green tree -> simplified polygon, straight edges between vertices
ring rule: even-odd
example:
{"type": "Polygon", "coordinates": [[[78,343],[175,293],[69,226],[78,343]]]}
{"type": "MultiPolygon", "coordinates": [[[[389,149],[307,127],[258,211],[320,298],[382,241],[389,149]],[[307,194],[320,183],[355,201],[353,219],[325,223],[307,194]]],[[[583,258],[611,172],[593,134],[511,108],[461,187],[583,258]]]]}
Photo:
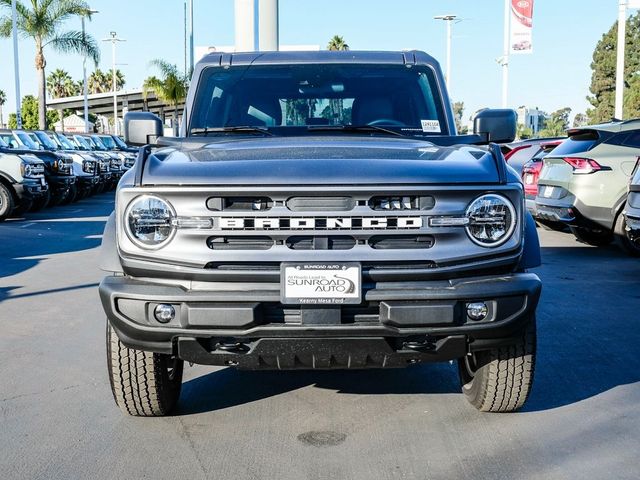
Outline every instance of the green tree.
{"type": "MultiPolygon", "coordinates": [[[[21,107],[22,125],[24,129],[39,129],[39,106],[38,101],[33,95],[25,95],[22,100],[21,107]]],[[[59,120],[59,115],[57,111],[53,110],[47,110],[46,115],[48,124],[53,124],[59,120]]],[[[15,113],[9,114],[8,124],[9,128],[17,129],[17,122],[15,113]]]]}
{"type": "Polygon", "coordinates": [[[462,101],[453,102],[452,106],[454,115],[454,119],[456,127],[458,134],[468,134],[468,127],[462,124],[462,120],[464,113],[465,107],[462,101]]]}
{"type": "Polygon", "coordinates": [[[160,78],[153,76],[147,78],[143,84],[143,96],[146,102],[148,92],[153,91],[158,98],[174,107],[174,114],[172,120],[174,132],[177,135],[178,121],[178,106],[186,97],[188,90],[188,78],[184,73],[180,72],[177,66],[156,58],[149,64],[159,70],[161,75],[160,78]]]}
{"type": "MultiPolygon", "coordinates": [[[[64,24],[67,20],[76,17],[90,18],[91,12],[89,5],[81,0],[31,0],[30,8],[20,1],[17,2],[18,28],[22,35],[30,38],[34,41],[36,50],[35,59],[35,64],[38,77],[38,126],[42,129],[47,129],[46,96],[46,60],[44,54],[45,48],[50,47],[59,53],[74,53],[85,54],[98,63],[100,55],[100,50],[94,38],[79,31],[61,31],[64,24]]],[[[0,7],[10,13],[0,18],[0,36],[8,38],[11,34],[12,22],[10,14],[13,0],[0,0],[0,7]]]]}
{"type": "Polygon", "coordinates": [[[572,108],[566,107],[553,112],[546,120],[544,129],[540,130],[539,137],[556,137],[565,135],[566,131],[569,127],[569,116],[572,108]]]}
{"type": "Polygon", "coordinates": [[[574,118],[573,125],[573,127],[581,127],[587,125],[589,123],[587,115],[583,113],[577,113],[574,118]]]}
{"type": "Polygon", "coordinates": [[[4,125],[3,112],[3,106],[5,105],[7,98],[6,93],[2,90],[0,90],[0,128],[4,125]]]}
{"type": "MultiPolygon", "coordinates": [[[[590,123],[600,123],[610,121],[614,115],[617,43],[617,21],[602,37],[595,48],[591,65],[592,75],[590,89],[591,95],[587,97],[593,108],[588,110],[587,114],[590,123]]],[[[637,79],[637,73],[640,69],[640,12],[627,19],[625,42],[625,67],[624,72],[625,94],[625,118],[635,117],[640,109],[640,83],[637,79]]]]}
{"type": "Polygon", "coordinates": [[[46,80],[47,84],[47,93],[53,98],[60,98],[77,95],[78,93],[77,86],[67,71],[60,69],[56,69],[48,75],[46,80]]]}
{"type": "Polygon", "coordinates": [[[328,50],[337,51],[344,51],[349,50],[349,45],[345,41],[343,37],[338,35],[334,35],[328,43],[327,48],[328,50]]]}
{"type": "Polygon", "coordinates": [[[531,128],[527,127],[523,124],[518,124],[517,127],[516,137],[521,140],[530,139],[533,135],[533,131],[531,128]]]}

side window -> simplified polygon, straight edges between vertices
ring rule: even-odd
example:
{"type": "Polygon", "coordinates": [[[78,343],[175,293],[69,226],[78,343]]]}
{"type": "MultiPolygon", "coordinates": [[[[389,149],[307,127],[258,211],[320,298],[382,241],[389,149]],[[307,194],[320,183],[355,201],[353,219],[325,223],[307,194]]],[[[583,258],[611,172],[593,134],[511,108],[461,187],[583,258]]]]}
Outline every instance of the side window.
{"type": "Polygon", "coordinates": [[[640,148],[640,130],[634,130],[629,133],[624,140],[623,139],[622,145],[629,147],[638,148],[640,148]]]}

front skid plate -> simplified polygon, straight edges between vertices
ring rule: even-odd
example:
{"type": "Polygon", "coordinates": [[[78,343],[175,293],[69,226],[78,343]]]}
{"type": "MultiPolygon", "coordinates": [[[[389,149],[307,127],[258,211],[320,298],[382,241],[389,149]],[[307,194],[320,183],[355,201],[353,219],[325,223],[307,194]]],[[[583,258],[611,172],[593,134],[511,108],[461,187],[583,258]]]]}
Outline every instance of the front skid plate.
{"type": "Polygon", "coordinates": [[[248,346],[246,352],[232,353],[208,344],[208,340],[200,340],[193,338],[179,338],[177,342],[179,359],[198,364],[234,366],[240,369],[253,370],[328,369],[353,369],[403,367],[415,363],[453,360],[464,356],[467,351],[467,344],[465,335],[455,335],[438,340],[431,348],[419,351],[394,349],[386,339],[377,337],[365,338],[292,338],[288,339],[276,338],[263,338],[248,346]]]}

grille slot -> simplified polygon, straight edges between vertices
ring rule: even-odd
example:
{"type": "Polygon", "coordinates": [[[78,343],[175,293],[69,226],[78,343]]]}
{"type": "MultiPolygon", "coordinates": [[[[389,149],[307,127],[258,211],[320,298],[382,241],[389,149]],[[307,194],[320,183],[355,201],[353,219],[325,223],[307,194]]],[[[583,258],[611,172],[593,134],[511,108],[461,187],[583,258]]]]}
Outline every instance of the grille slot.
{"type": "Polygon", "coordinates": [[[287,239],[286,243],[287,247],[293,250],[348,250],[354,247],[356,243],[355,238],[348,236],[292,236],[287,239]]]}
{"type": "Polygon", "coordinates": [[[211,237],[207,239],[207,244],[210,249],[215,250],[268,250],[274,245],[274,241],[271,237],[265,236],[233,236],[231,237],[211,237]]]}
{"type": "Polygon", "coordinates": [[[218,211],[263,211],[270,210],[273,206],[273,201],[271,198],[262,196],[236,196],[232,197],[212,197],[207,199],[206,205],[209,210],[218,211]]]}
{"type": "Polygon", "coordinates": [[[286,202],[287,208],[292,211],[349,211],[354,209],[357,203],[354,198],[345,196],[346,197],[295,197],[289,198],[286,202]]]}
{"type": "Polygon", "coordinates": [[[432,196],[390,195],[392,196],[378,196],[372,197],[369,201],[369,207],[376,211],[420,210],[431,210],[435,205],[435,198],[432,196]]]}
{"type": "Polygon", "coordinates": [[[434,238],[429,235],[378,235],[370,238],[369,243],[370,247],[374,249],[386,250],[391,249],[427,249],[432,247],[434,243],[434,238]]]}

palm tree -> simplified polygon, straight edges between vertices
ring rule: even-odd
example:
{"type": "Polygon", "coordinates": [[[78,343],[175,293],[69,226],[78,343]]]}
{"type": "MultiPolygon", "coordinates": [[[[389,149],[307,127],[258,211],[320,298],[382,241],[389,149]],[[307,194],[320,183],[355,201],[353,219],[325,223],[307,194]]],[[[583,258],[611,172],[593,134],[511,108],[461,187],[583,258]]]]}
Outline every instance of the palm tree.
{"type": "Polygon", "coordinates": [[[3,118],[3,107],[6,102],[7,99],[6,94],[3,90],[0,90],[0,127],[1,129],[4,125],[3,118]]]}
{"type": "MultiPolygon", "coordinates": [[[[30,8],[20,1],[16,3],[18,17],[17,26],[22,35],[31,38],[35,43],[36,50],[35,61],[39,87],[38,106],[39,128],[47,129],[46,108],[46,76],[45,72],[46,62],[44,51],[46,47],[50,47],[54,50],[61,53],[77,53],[87,55],[97,63],[100,56],[100,50],[94,38],[79,31],[60,31],[65,21],[73,17],[80,17],[91,18],[91,11],[89,5],[83,0],[31,0],[30,8]]],[[[5,15],[0,20],[0,37],[7,37],[11,35],[12,22],[10,15],[5,15]]],[[[13,0],[0,0],[0,7],[11,10],[13,0]]]]}
{"type": "Polygon", "coordinates": [[[75,86],[71,77],[68,72],[62,69],[56,69],[47,76],[46,81],[48,94],[55,99],[64,97],[71,96],[75,93],[75,86]]]}
{"type": "Polygon", "coordinates": [[[161,72],[161,78],[153,76],[149,77],[144,81],[143,88],[143,94],[145,102],[149,91],[153,91],[158,98],[174,107],[174,115],[172,121],[175,135],[177,134],[178,118],[178,104],[185,99],[188,89],[188,77],[177,69],[178,67],[162,60],[157,59],[150,62],[150,66],[156,67],[161,72]]]}
{"type": "Polygon", "coordinates": [[[330,40],[327,46],[327,50],[338,51],[344,51],[349,50],[349,45],[345,43],[344,37],[338,35],[334,35],[330,40]]]}
{"type": "MultiPolygon", "coordinates": [[[[88,77],[88,90],[91,94],[112,92],[113,88],[112,71],[103,71],[98,68],[88,77]]],[[[124,74],[118,69],[116,71],[116,84],[117,90],[121,90],[126,83],[124,74]]]]}

